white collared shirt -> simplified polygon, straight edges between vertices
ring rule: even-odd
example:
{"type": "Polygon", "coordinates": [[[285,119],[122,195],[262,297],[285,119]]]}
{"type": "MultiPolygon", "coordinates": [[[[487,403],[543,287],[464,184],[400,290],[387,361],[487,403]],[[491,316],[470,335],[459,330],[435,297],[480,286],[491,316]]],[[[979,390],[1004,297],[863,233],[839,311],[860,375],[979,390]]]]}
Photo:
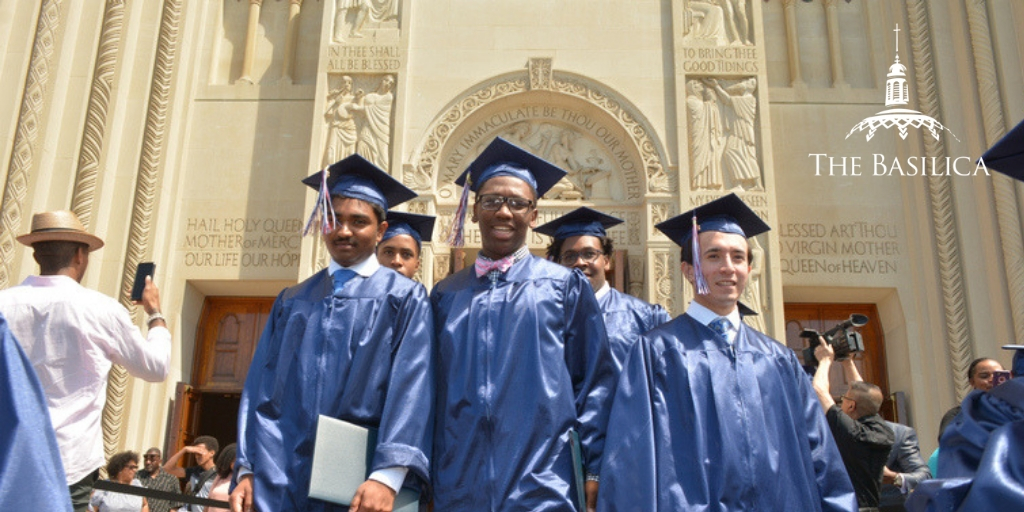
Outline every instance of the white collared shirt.
{"type": "Polygon", "coordinates": [[[595,292],[595,296],[599,301],[606,295],[610,292],[611,288],[607,281],[606,281],[600,289],[595,292]]]}
{"type": "Polygon", "coordinates": [[[333,276],[334,272],[341,269],[348,269],[365,278],[371,277],[380,267],[379,262],[374,254],[371,254],[368,258],[350,267],[344,267],[332,259],[328,262],[328,272],[333,276]]]}
{"type": "Polygon", "coordinates": [[[12,332],[24,349],[36,372],[46,396],[49,411],[69,486],[105,464],[102,437],[102,412],[105,404],[108,375],[113,363],[121,365],[132,375],[151,382],[163,381],[169,372],[171,351],[171,334],[166,327],[153,327],[144,338],[123,305],[111,297],[84,287],[67,275],[28,276],[22,284],[0,292],[0,310],[6,318],[12,332]]]}
{"type": "MultiPolygon", "coordinates": [[[[721,316],[695,301],[691,301],[686,313],[702,324],[706,326],[721,316]]],[[[734,343],[738,333],[739,325],[741,320],[738,308],[736,306],[728,315],[724,317],[728,322],[728,327],[726,331],[726,340],[730,345],[734,343]]]]}

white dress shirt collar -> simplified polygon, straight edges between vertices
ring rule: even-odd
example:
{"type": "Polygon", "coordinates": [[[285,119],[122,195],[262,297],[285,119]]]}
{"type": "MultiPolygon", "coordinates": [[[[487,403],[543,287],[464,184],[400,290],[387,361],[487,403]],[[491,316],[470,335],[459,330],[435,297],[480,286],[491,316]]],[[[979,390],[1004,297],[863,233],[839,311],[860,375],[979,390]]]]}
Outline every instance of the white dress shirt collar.
{"type": "MultiPolygon", "coordinates": [[[[695,301],[691,301],[686,313],[687,314],[702,324],[707,326],[713,321],[721,316],[695,301]]],[[[738,331],[741,320],[738,308],[734,307],[732,311],[724,317],[729,322],[729,326],[727,334],[727,340],[730,344],[734,342],[738,331]]]]}
{"type": "Polygon", "coordinates": [[[606,295],[610,292],[611,288],[607,281],[606,281],[600,289],[595,292],[595,295],[598,300],[600,300],[606,295]]]}
{"type": "Polygon", "coordinates": [[[332,275],[339,269],[346,268],[365,278],[372,276],[380,267],[380,265],[375,255],[376,254],[371,254],[368,258],[350,267],[344,267],[342,266],[332,259],[329,261],[328,268],[328,272],[332,275]]]}

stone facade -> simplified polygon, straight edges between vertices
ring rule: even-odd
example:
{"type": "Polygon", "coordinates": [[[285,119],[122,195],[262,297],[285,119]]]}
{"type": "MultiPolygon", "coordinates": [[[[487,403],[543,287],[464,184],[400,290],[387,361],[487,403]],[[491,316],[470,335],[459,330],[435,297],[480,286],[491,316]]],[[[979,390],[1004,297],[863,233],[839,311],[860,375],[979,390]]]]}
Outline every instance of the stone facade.
{"type": "MultiPolygon", "coordinates": [[[[678,249],[652,227],[663,219],[732,191],[741,195],[775,229],[754,241],[755,273],[744,301],[762,313],[755,326],[784,338],[783,302],[864,302],[877,304],[886,342],[890,389],[908,392],[924,448],[933,447],[938,416],[966,391],[965,364],[980,354],[1007,360],[998,345],[1024,338],[1024,243],[1022,237],[1024,187],[998,175],[977,174],[973,160],[1024,116],[1024,40],[1015,29],[1024,19],[1024,6],[1009,1],[926,2],[751,0],[444,2],[402,0],[334,1],[36,0],[0,3],[0,136],[3,152],[0,287],[11,286],[36,270],[29,251],[14,241],[36,210],[71,208],[108,244],[95,258],[83,284],[125,298],[138,261],[156,260],[165,310],[176,338],[173,373],[166,384],[143,384],[115,374],[106,419],[108,448],[148,446],[161,440],[175,381],[190,381],[199,312],[207,295],[271,296],[326,264],[318,241],[298,235],[313,198],[297,181],[328,163],[359,151],[422,195],[403,209],[439,215],[439,234],[450,224],[460,191],[451,182],[488,141],[502,135],[570,172],[541,202],[541,223],[584,204],[627,219],[610,233],[628,257],[627,290],[679,314],[691,298],[680,277],[678,249]],[[851,128],[886,107],[887,74],[897,53],[904,68],[911,109],[946,126],[938,138],[916,127],[903,134],[881,126],[869,140],[851,128]]],[[[419,278],[430,286],[448,274],[458,256],[437,240],[425,247],[419,278]]],[[[469,223],[466,252],[479,248],[478,231],[469,223]]],[[[541,252],[547,238],[533,234],[530,247],[541,252]]]]}

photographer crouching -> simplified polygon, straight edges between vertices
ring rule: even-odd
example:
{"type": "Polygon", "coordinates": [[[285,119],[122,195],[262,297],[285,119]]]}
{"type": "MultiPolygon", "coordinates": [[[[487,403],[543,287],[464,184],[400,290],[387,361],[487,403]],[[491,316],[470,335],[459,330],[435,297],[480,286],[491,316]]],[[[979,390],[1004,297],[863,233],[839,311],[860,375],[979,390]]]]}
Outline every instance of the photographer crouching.
{"type": "Polygon", "coordinates": [[[840,361],[846,379],[850,384],[846,394],[840,397],[840,404],[836,404],[830,393],[829,373],[836,355],[832,347],[824,338],[819,338],[818,346],[813,351],[819,363],[813,377],[813,387],[826,414],[827,420],[853,485],[861,512],[878,510],[883,469],[894,441],[894,434],[878,414],[883,398],[881,391],[877,386],[863,381],[852,359],[847,357],[840,361]]]}

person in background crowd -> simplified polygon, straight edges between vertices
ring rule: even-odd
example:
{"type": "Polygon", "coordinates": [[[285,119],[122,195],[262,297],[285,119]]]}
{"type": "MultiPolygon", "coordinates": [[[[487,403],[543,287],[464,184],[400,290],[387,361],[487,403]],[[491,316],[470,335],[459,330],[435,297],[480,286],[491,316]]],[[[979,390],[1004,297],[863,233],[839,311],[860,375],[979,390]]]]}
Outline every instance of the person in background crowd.
{"type": "Polygon", "coordinates": [[[696,293],[685,314],[646,333],[631,349],[616,389],[609,419],[598,512],[704,510],[725,511],[857,511],[855,493],[811,384],[792,350],[741,322],[739,299],[746,287],[751,268],[751,251],[747,238],[769,231],[769,227],[733,193],[655,226],[682,247],[682,272],[696,293]]]}
{"type": "MultiPolygon", "coordinates": [[[[192,445],[184,447],[168,459],[162,470],[178,478],[187,480],[186,494],[202,498],[208,497],[216,474],[215,461],[216,455],[219,449],[219,443],[215,437],[203,435],[196,438],[192,445]],[[187,452],[195,456],[196,465],[184,469],[177,464],[187,452]]],[[[180,509],[196,512],[203,512],[204,507],[197,505],[184,505],[180,509]]]]}
{"type": "MultiPolygon", "coordinates": [[[[180,487],[178,478],[162,470],[163,463],[161,450],[155,446],[145,452],[143,459],[144,468],[138,472],[137,477],[145,487],[156,490],[180,494],[180,487]]],[[[176,510],[177,504],[165,500],[149,499],[150,512],[169,512],[172,508],[176,510]]]]}
{"type": "MultiPolygon", "coordinates": [[[[230,487],[236,456],[236,444],[232,443],[223,449],[216,459],[216,467],[217,475],[211,487],[208,497],[214,500],[229,501],[230,487]]],[[[205,512],[228,512],[228,508],[208,507],[205,512]]]]}
{"type": "Polygon", "coordinates": [[[895,440],[883,471],[883,484],[881,498],[879,507],[882,512],[900,512],[904,510],[904,504],[906,497],[920,482],[931,478],[931,473],[927,465],[921,456],[918,441],[915,430],[911,427],[896,423],[886,421],[886,425],[893,430],[895,440]]]}
{"type": "MultiPolygon", "coordinates": [[[[93,512],[149,512],[148,502],[144,497],[104,490],[94,490],[89,503],[89,509],[93,512]]],[[[122,484],[143,487],[142,483],[135,477],[139,467],[139,461],[138,454],[132,451],[124,451],[111,456],[106,468],[109,480],[122,484]]]]}
{"type": "Polygon", "coordinates": [[[652,305],[612,288],[607,280],[607,274],[611,269],[613,243],[606,230],[623,222],[622,220],[582,206],[565,215],[536,228],[535,231],[554,238],[547,250],[548,259],[567,267],[580,269],[586,275],[594,290],[603,314],[611,348],[617,371],[621,370],[630,347],[642,334],[670,320],[668,313],[660,306],[652,305]]]}
{"type": "Polygon", "coordinates": [[[402,212],[388,211],[387,216],[387,228],[376,250],[376,256],[382,266],[391,268],[412,280],[420,267],[422,243],[431,241],[436,217],[431,216],[414,214],[402,212]]]}
{"type": "Polygon", "coordinates": [[[864,382],[853,360],[848,357],[839,362],[849,387],[837,405],[833,400],[830,391],[830,372],[835,356],[832,346],[823,337],[819,337],[820,342],[814,351],[819,363],[812,382],[855,490],[861,512],[877,512],[880,499],[881,486],[885,465],[894,443],[894,434],[878,413],[884,398],[879,386],[864,382]]]}
{"type": "Polygon", "coordinates": [[[115,299],[81,286],[91,253],[104,245],[102,240],[86,231],[75,214],[67,210],[34,214],[31,232],[16,238],[21,244],[33,247],[33,257],[40,267],[40,275],[28,277],[19,285],[0,292],[0,312],[6,316],[11,330],[22,345],[31,362],[46,395],[49,413],[56,436],[75,512],[84,511],[104,460],[102,440],[102,413],[106,402],[108,375],[113,363],[125,367],[131,375],[153,382],[165,380],[170,366],[171,337],[160,309],[159,290],[149,277],[140,303],[147,314],[148,336],[144,337],[124,307],[115,299]]]}

